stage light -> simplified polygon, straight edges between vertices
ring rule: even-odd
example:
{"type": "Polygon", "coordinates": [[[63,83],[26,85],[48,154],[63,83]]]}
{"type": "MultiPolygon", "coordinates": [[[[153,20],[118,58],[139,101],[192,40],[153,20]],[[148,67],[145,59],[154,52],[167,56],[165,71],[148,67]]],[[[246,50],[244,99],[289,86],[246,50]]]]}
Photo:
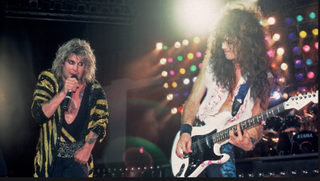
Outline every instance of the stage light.
{"type": "Polygon", "coordinates": [[[265,40],[265,42],[269,43],[270,41],[270,37],[268,36],[266,36],[264,40],[265,40]]]}
{"type": "Polygon", "coordinates": [[[156,46],[157,49],[160,50],[163,48],[163,44],[161,43],[157,43],[156,46]]]}
{"type": "Polygon", "coordinates": [[[183,59],[183,58],[180,54],[178,57],[177,55],[177,60],[180,61],[184,60],[183,59]]]}
{"type": "Polygon", "coordinates": [[[307,73],[307,75],[309,79],[313,79],[314,77],[314,72],[310,71],[307,73]]]}
{"type": "Polygon", "coordinates": [[[164,83],[163,87],[166,89],[170,88],[169,87],[168,83],[164,83]]]}
{"type": "Polygon", "coordinates": [[[267,21],[269,25],[271,25],[275,24],[275,18],[273,17],[269,17],[267,21]]]}
{"type": "Polygon", "coordinates": [[[296,76],[296,78],[298,81],[302,81],[304,76],[303,75],[302,73],[298,73],[296,76]]]}
{"type": "Polygon", "coordinates": [[[200,52],[196,52],[196,57],[200,58],[202,55],[202,53],[200,52]]]}
{"type": "Polygon", "coordinates": [[[295,62],[295,66],[298,68],[300,68],[302,65],[302,61],[300,60],[296,60],[295,62]]]}
{"type": "Polygon", "coordinates": [[[175,88],[178,86],[176,82],[172,82],[172,87],[175,88]]]}
{"type": "Polygon", "coordinates": [[[282,71],[283,70],[287,70],[288,66],[286,63],[282,63],[281,66],[282,71]]]}
{"type": "Polygon", "coordinates": [[[188,53],[187,56],[187,58],[191,60],[192,59],[194,58],[194,54],[192,53],[188,53]]]}
{"type": "Polygon", "coordinates": [[[173,58],[168,58],[168,62],[171,63],[173,62],[173,58]]]}
{"type": "Polygon", "coordinates": [[[178,98],[179,96],[178,92],[177,94],[176,92],[174,95],[175,98],[178,98]]]}
{"type": "Polygon", "coordinates": [[[304,45],[303,48],[304,53],[305,52],[309,52],[310,50],[310,46],[308,45],[304,45]]]}
{"type": "Polygon", "coordinates": [[[274,34],[272,38],[274,41],[278,41],[280,39],[280,35],[277,33],[275,34],[274,34]]]}
{"type": "Polygon", "coordinates": [[[181,113],[183,112],[183,107],[181,105],[178,109],[178,112],[181,113]]]}
{"type": "Polygon", "coordinates": [[[201,69],[202,63],[199,63],[198,66],[199,69],[201,69]]]}
{"type": "Polygon", "coordinates": [[[165,58],[161,58],[160,60],[160,64],[163,65],[165,64],[167,60],[165,58]]]}
{"type": "Polygon", "coordinates": [[[200,38],[198,37],[194,37],[193,42],[194,40],[195,45],[196,44],[200,43],[200,38]]]}
{"type": "Polygon", "coordinates": [[[281,56],[284,54],[284,49],[282,48],[278,48],[277,50],[277,54],[281,56]]]}
{"type": "Polygon", "coordinates": [[[189,93],[188,92],[184,92],[184,96],[187,97],[189,96],[189,93]]]}
{"type": "Polygon", "coordinates": [[[287,18],[285,22],[286,22],[287,25],[290,25],[293,21],[291,18],[287,18]]]}
{"type": "Polygon", "coordinates": [[[182,42],[183,45],[186,46],[190,43],[189,42],[187,39],[184,39],[182,42]]]}
{"type": "Polygon", "coordinates": [[[299,35],[300,35],[301,38],[305,38],[307,35],[306,31],[300,31],[299,35]]]}
{"type": "Polygon", "coordinates": [[[272,97],[276,100],[280,99],[282,95],[281,94],[280,92],[276,91],[274,91],[272,95],[272,97]]]}
{"type": "Polygon", "coordinates": [[[273,50],[269,50],[267,53],[267,54],[269,57],[273,57],[274,55],[274,54],[273,50]]]}
{"type": "Polygon", "coordinates": [[[167,71],[162,71],[161,75],[164,77],[167,77],[168,73],[167,71]]]}
{"type": "Polygon", "coordinates": [[[173,94],[168,94],[167,96],[167,100],[172,100],[173,98],[173,94]]]}
{"type": "Polygon", "coordinates": [[[288,98],[288,94],[286,93],[285,92],[282,96],[283,99],[287,99],[288,98]]]}
{"type": "Polygon", "coordinates": [[[298,47],[294,47],[293,50],[294,53],[297,54],[300,52],[300,48],[298,47]]]}
{"type": "Polygon", "coordinates": [[[176,48],[180,48],[181,47],[181,43],[179,42],[175,42],[174,47],[176,48]]]}
{"type": "Polygon", "coordinates": [[[190,83],[190,79],[186,78],[183,80],[183,84],[186,85],[188,85],[190,83]]]}
{"type": "Polygon", "coordinates": [[[165,45],[163,45],[163,49],[166,50],[169,48],[165,45]]]}
{"type": "Polygon", "coordinates": [[[169,73],[172,77],[175,73],[173,70],[170,70],[169,73]]]}
{"type": "Polygon", "coordinates": [[[311,59],[307,59],[306,61],[306,65],[308,65],[309,66],[313,64],[311,63],[313,63],[311,59]]]}
{"type": "Polygon", "coordinates": [[[302,15],[298,15],[296,18],[297,21],[299,22],[303,21],[303,19],[302,15]]]}
{"type": "Polygon", "coordinates": [[[312,31],[313,35],[317,36],[318,34],[318,29],[316,28],[315,27],[312,31]]]}
{"type": "Polygon", "coordinates": [[[171,111],[172,114],[176,114],[177,112],[177,108],[172,108],[171,111]]]}
{"type": "Polygon", "coordinates": [[[289,37],[289,39],[293,40],[293,39],[297,38],[296,37],[294,33],[290,33],[288,37],[289,37]]]}
{"type": "Polygon", "coordinates": [[[271,66],[273,69],[276,69],[276,65],[277,67],[276,63],[272,63],[271,66]]]}
{"type": "Polygon", "coordinates": [[[284,83],[285,82],[285,78],[284,77],[280,77],[278,80],[279,83],[284,83]]]}
{"type": "Polygon", "coordinates": [[[195,65],[191,65],[190,69],[192,72],[196,71],[197,67],[195,65]]]}
{"type": "Polygon", "coordinates": [[[315,19],[316,18],[316,14],[313,12],[312,11],[309,15],[309,16],[311,19],[315,19]]]}
{"type": "Polygon", "coordinates": [[[314,45],[317,50],[318,48],[318,43],[317,41],[314,45]]]}
{"type": "Polygon", "coordinates": [[[262,25],[262,20],[261,21],[260,19],[259,24],[262,25]]]}
{"type": "Polygon", "coordinates": [[[186,72],[186,70],[184,68],[180,68],[179,71],[181,74],[185,74],[186,72]]]}
{"type": "Polygon", "coordinates": [[[195,82],[197,78],[198,77],[193,77],[192,81],[195,82]]]}

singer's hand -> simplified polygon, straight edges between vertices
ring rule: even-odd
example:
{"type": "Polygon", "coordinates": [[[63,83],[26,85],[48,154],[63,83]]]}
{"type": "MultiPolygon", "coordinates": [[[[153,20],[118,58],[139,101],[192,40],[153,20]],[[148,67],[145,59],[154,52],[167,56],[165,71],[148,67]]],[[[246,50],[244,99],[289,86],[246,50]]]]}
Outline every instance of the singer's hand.
{"type": "Polygon", "coordinates": [[[74,92],[75,92],[78,87],[79,87],[78,80],[75,78],[67,78],[64,83],[64,86],[63,91],[66,95],[69,89],[70,90],[74,92]]]}

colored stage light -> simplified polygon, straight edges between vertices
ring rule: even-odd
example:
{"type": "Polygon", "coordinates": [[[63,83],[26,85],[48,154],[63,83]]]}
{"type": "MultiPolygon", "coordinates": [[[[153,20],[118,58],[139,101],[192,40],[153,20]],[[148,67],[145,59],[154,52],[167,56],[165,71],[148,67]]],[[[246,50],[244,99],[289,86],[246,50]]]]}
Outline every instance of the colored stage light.
{"type": "Polygon", "coordinates": [[[168,62],[171,63],[173,62],[173,58],[168,58],[168,62]]]}
{"type": "Polygon", "coordinates": [[[186,85],[188,85],[190,83],[190,79],[186,78],[183,80],[183,84],[186,85]]]}
{"type": "Polygon", "coordinates": [[[163,45],[163,49],[166,50],[169,48],[165,45],[163,45]]]}
{"type": "Polygon", "coordinates": [[[290,25],[293,21],[291,18],[287,18],[285,22],[286,22],[287,25],[290,25]]]}
{"type": "Polygon", "coordinates": [[[192,72],[196,71],[197,67],[195,65],[191,65],[190,69],[192,72]]]}
{"type": "Polygon", "coordinates": [[[262,20],[261,21],[260,19],[259,24],[262,25],[262,20]]]}
{"type": "Polygon", "coordinates": [[[294,47],[293,50],[294,53],[296,54],[300,52],[300,48],[298,47],[294,47]]]}
{"type": "Polygon", "coordinates": [[[303,19],[302,15],[298,15],[296,18],[297,21],[299,22],[303,21],[303,19]]]}
{"type": "Polygon", "coordinates": [[[191,60],[192,59],[194,58],[194,54],[192,53],[188,53],[187,56],[187,58],[191,60]]]}
{"type": "Polygon", "coordinates": [[[172,108],[171,111],[172,114],[176,114],[177,112],[177,108],[172,108]]]}
{"type": "Polygon", "coordinates": [[[173,98],[173,94],[168,94],[167,96],[167,100],[172,100],[173,98]]]}
{"type": "Polygon", "coordinates": [[[198,66],[199,69],[201,69],[202,63],[199,63],[198,66]]]}
{"type": "Polygon", "coordinates": [[[278,41],[280,39],[280,35],[277,33],[275,34],[274,34],[272,38],[273,38],[274,41],[278,41]]]}
{"type": "Polygon", "coordinates": [[[306,65],[308,65],[309,66],[313,64],[312,60],[311,59],[307,59],[306,61],[306,65]]]}
{"type": "Polygon", "coordinates": [[[316,42],[314,46],[315,46],[316,49],[318,49],[318,42],[316,42]]]}
{"type": "Polygon", "coordinates": [[[175,42],[174,46],[176,47],[174,48],[180,48],[181,47],[181,43],[179,42],[175,42]]]}
{"type": "Polygon", "coordinates": [[[181,113],[183,112],[183,107],[181,105],[178,109],[178,112],[181,113]]]}
{"type": "Polygon", "coordinates": [[[273,50],[269,50],[267,53],[267,54],[269,57],[273,57],[274,55],[274,54],[273,50]]]}
{"type": "Polygon", "coordinates": [[[163,87],[166,89],[168,89],[169,88],[168,83],[164,83],[163,87]]]}
{"type": "Polygon", "coordinates": [[[274,70],[275,69],[277,65],[276,63],[272,63],[271,66],[274,70]]]}
{"type": "Polygon", "coordinates": [[[196,44],[200,43],[200,38],[198,37],[194,37],[193,42],[194,40],[195,45],[196,44]]]}
{"type": "Polygon", "coordinates": [[[188,92],[184,92],[184,96],[187,97],[189,96],[189,93],[188,92]]]}
{"type": "Polygon", "coordinates": [[[289,39],[293,40],[293,39],[297,38],[296,37],[294,33],[290,33],[288,37],[289,37],[289,39]]]}
{"type": "Polygon", "coordinates": [[[271,37],[267,36],[266,35],[265,40],[268,44],[270,42],[270,38],[271,37]]]}
{"type": "Polygon", "coordinates": [[[173,70],[170,70],[169,73],[172,77],[175,73],[173,70]]]}
{"type": "Polygon", "coordinates": [[[312,11],[309,15],[309,16],[311,19],[315,19],[316,18],[316,14],[313,12],[312,11]]]}
{"type": "Polygon", "coordinates": [[[161,75],[164,77],[167,77],[168,73],[167,71],[162,71],[161,75]]]}
{"type": "Polygon", "coordinates": [[[309,71],[307,75],[309,79],[313,79],[314,77],[314,72],[310,71],[309,71]]]}
{"type": "Polygon", "coordinates": [[[186,46],[190,43],[189,42],[187,39],[184,39],[182,42],[183,45],[186,46]]]}
{"type": "Polygon", "coordinates": [[[304,45],[303,48],[304,53],[305,52],[309,52],[310,50],[310,46],[308,45],[304,45]]]}
{"type": "Polygon", "coordinates": [[[280,99],[282,95],[280,92],[276,91],[274,91],[272,95],[272,97],[276,100],[280,99]]]}
{"type": "Polygon", "coordinates": [[[174,95],[175,98],[178,98],[179,96],[178,92],[177,94],[176,92],[174,95]]]}
{"type": "Polygon", "coordinates": [[[281,56],[284,54],[284,49],[282,48],[278,48],[277,50],[277,54],[281,56]]]}
{"type": "Polygon", "coordinates": [[[318,34],[318,29],[316,28],[315,27],[312,31],[313,35],[317,36],[318,34]]]}
{"type": "Polygon", "coordinates": [[[275,24],[275,18],[273,17],[269,17],[267,21],[269,25],[271,25],[275,24]]]}
{"type": "Polygon", "coordinates": [[[278,80],[279,83],[284,83],[285,82],[285,78],[284,77],[280,77],[278,80]]]}
{"type": "Polygon", "coordinates": [[[185,74],[186,72],[186,70],[184,68],[180,68],[179,71],[181,74],[185,74]]]}
{"type": "Polygon", "coordinates": [[[177,58],[178,61],[182,61],[183,59],[184,58],[180,55],[178,55],[177,58]]]}
{"type": "Polygon", "coordinates": [[[200,52],[196,52],[196,57],[200,58],[202,55],[202,53],[200,52]]]}
{"type": "Polygon", "coordinates": [[[300,35],[301,38],[305,38],[307,35],[306,31],[300,31],[299,35],[300,35]]]}
{"type": "Polygon", "coordinates": [[[295,66],[298,68],[300,68],[302,65],[302,61],[300,60],[296,60],[295,62],[295,66]]]}
{"type": "Polygon", "coordinates": [[[178,86],[176,82],[172,82],[172,87],[175,88],[178,86]]]}
{"type": "Polygon", "coordinates": [[[296,75],[296,78],[298,81],[302,81],[304,76],[302,75],[304,74],[300,73],[296,75]]]}
{"type": "Polygon", "coordinates": [[[163,44],[161,43],[157,43],[156,46],[157,49],[160,50],[163,48],[163,44]]]}
{"type": "Polygon", "coordinates": [[[160,64],[163,65],[165,64],[167,60],[165,58],[161,58],[160,60],[160,64]]]}
{"type": "Polygon", "coordinates": [[[282,63],[281,66],[282,71],[283,70],[287,70],[288,66],[286,63],[282,63]]]}

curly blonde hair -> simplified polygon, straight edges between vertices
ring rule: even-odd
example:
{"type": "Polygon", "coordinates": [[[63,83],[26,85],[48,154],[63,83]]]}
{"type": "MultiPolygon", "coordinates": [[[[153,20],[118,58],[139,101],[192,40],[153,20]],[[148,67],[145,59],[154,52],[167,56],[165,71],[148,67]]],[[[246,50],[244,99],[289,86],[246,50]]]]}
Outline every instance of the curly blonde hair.
{"type": "Polygon", "coordinates": [[[56,51],[56,56],[52,64],[52,70],[57,79],[62,79],[63,71],[63,67],[65,62],[69,57],[73,55],[80,56],[84,62],[85,64],[85,68],[83,76],[79,79],[80,82],[86,85],[88,83],[93,83],[95,79],[96,63],[96,59],[92,49],[91,48],[89,43],[84,40],[81,40],[77,38],[74,38],[60,46],[57,52],[56,51]]]}

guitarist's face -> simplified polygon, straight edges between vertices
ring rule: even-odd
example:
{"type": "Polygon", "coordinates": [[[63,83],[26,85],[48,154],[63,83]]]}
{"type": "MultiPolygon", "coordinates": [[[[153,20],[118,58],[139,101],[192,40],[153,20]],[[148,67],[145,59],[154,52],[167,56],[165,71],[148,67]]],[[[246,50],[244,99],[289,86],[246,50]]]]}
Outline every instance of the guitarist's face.
{"type": "Polygon", "coordinates": [[[236,53],[237,51],[235,46],[233,45],[235,44],[234,40],[228,39],[230,38],[225,38],[225,41],[222,42],[222,48],[224,51],[226,59],[231,60],[235,60],[236,58],[237,53],[236,53]]]}

